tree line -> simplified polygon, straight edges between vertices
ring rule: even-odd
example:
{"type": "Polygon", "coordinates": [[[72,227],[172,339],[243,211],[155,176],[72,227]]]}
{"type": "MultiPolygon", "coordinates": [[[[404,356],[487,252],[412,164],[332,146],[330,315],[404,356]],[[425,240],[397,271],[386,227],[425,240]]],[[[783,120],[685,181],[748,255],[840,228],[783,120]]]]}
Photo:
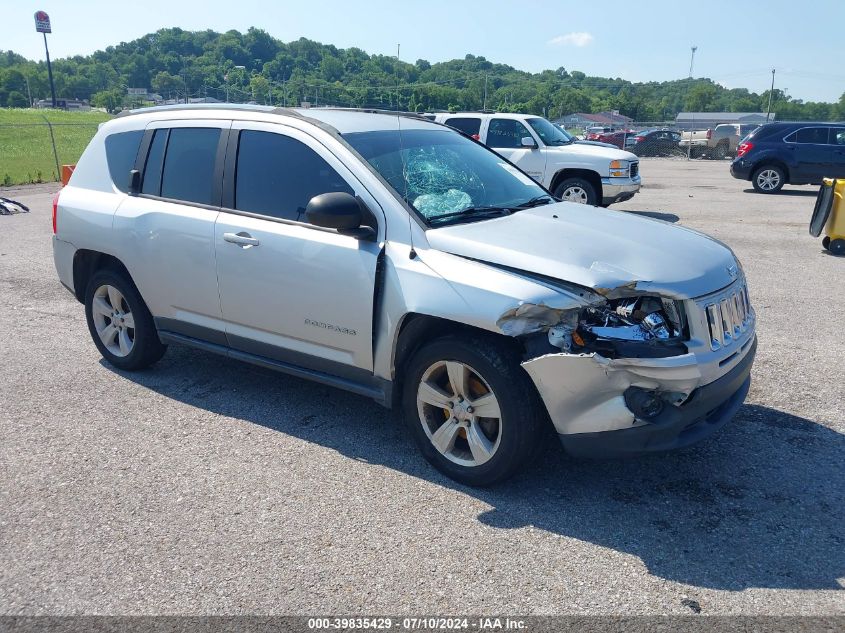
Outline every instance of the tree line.
{"type": "MultiPolygon", "coordinates": [[[[88,55],[54,60],[53,69],[57,98],[88,100],[94,106],[113,112],[142,104],[144,98],[127,94],[127,88],[143,88],[173,100],[210,96],[222,101],[253,102],[276,105],[323,104],[418,111],[487,109],[537,114],[552,119],[571,113],[616,110],[638,121],[668,121],[681,111],[765,111],[769,102],[769,91],[758,94],[742,88],[728,89],[706,78],[636,83],[617,78],[592,77],[580,71],[561,68],[530,73],[474,55],[434,64],[421,58],[412,64],[387,55],[371,55],[356,47],[342,49],[303,38],[286,44],[254,26],[244,33],[233,30],[221,34],[210,30],[193,32],[171,27],[88,55]]],[[[12,51],[0,52],[0,107],[27,107],[31,99],[50,98],[46,63],[28,60],[12,51]]],[[[845,120],[845,92],[837,103],[805,102],[776,89],[772,95],[772,109],[780,120],[845,120]]]]}

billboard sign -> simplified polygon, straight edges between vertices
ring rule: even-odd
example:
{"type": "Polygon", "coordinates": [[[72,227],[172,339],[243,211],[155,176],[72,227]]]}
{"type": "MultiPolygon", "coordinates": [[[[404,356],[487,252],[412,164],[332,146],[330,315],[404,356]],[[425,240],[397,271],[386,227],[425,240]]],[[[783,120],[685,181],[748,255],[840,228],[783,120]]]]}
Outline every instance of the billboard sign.
{"type": "Polygon", "coordinates": [[[34,14],[36,29],[37,32],[46,33],[51,33],[51,28],[50,19],[47,13],[43,11],[38,11],[34,14]]]}

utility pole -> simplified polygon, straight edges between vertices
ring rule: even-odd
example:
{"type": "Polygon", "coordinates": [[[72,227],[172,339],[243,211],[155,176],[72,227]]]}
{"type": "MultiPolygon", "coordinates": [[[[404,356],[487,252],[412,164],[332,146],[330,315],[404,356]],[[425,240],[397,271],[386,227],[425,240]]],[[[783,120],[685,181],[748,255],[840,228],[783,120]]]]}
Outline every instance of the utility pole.
{"type": "Polygon", "coordinates": [[[774,89],[774,85],[776,69],[774,67],[772,70],[772,79],[769,98],[768,100],[768,104],[766,117],[766,121],[768,124],[771,110],[773,93],[774,89]]]}
{"type": "Polygon", "coordinates": [[[692,79],[693,77],[693,69],[695,53],[696,53],[698,47],[694,44],[691,48],[691,56],[689,74],[689,78],[692,79]]]}
{"type": "Polygon", "coordinates": [[[488,78],[488,74],[485,74],[484,94],[482,111],[486,111],[487,95],[488,78]]]}
{"type": "Polygon", "coordinates": [[[57,107],[57,102],[55,92],[51,63],[46,36],[47,33],[51,33],[51,26],[50,19],[47,13],[43,11],[37,11],[34,15],[36,27],[36,31],[42,33],[44,41],[46,57],[53,109],[57,107]]]}

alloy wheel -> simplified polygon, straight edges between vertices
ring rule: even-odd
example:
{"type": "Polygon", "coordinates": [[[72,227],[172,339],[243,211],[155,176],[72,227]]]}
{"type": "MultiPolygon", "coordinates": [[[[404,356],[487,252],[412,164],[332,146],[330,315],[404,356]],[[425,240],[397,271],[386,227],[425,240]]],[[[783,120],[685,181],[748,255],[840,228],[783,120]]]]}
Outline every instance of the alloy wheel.
{"type": "Polygon", "coordinates": [[[500,406],[495,394],[487,382],[470,366],[458,361],[437,361],[423,373],[417,392],[417,407],[420,421],[427,436],[436,450],[453,463],[469,467],[478,466],[490,460],[499,448],[502,433],[500,406]]]}
{"type": "Polygon", "coordinates": [[[132,351],[135,341],[135,326],[134,317],[123,294],[115,287],[107,284],[98,287],[94,294],[92,304],[92,313],[95,329],[103,344],[110,353],[118,357],[128,356],[132,351]]]}
{"type": "Polygon", "coordinates": [[[587,192],[581,187],[577,186],[571,186],[564,190],[561,197],[562,201],[573,202],[583,204],[587,204],[588,200],[587,192]]]}
{"type": "Polygon", "coordinates": [[[760,189],[766,191],[772,191],[778,188],[781,178],[780,174],[776,170],[770,169],[763,169],[757,176],[757,183],[760,189]]]}

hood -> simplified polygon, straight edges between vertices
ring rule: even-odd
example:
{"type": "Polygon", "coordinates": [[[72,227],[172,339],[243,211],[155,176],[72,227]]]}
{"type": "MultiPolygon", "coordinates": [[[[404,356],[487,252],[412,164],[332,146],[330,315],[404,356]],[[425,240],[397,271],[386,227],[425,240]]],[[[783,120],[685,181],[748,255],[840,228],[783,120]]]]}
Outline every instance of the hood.
{"type": "Polygon", "coordinates": [[[576,141],[576,142],[560,146],[546,146],[547,149],[554,152],[560,152],[568,156],[581,155],[593,158],[603,158],[609,161],[616,160],[639,161],[638,157],[630,152],[622,150],[613,145],[604,143],[596,144],[592,141],[576,141]]]}
{"type": "Polygon", "coordinates": [[[612,297],[625,294],[633,290],[677,298],[690,298],[705,295],[729,285],[739,274],[736,258],[728,247],[714,239],[690,229],[626,213],[572,203],[559,203],[516,212],[510,216],[427,230],[428,243],[431,247],[444,252],[577,284],[612,297]]]}

